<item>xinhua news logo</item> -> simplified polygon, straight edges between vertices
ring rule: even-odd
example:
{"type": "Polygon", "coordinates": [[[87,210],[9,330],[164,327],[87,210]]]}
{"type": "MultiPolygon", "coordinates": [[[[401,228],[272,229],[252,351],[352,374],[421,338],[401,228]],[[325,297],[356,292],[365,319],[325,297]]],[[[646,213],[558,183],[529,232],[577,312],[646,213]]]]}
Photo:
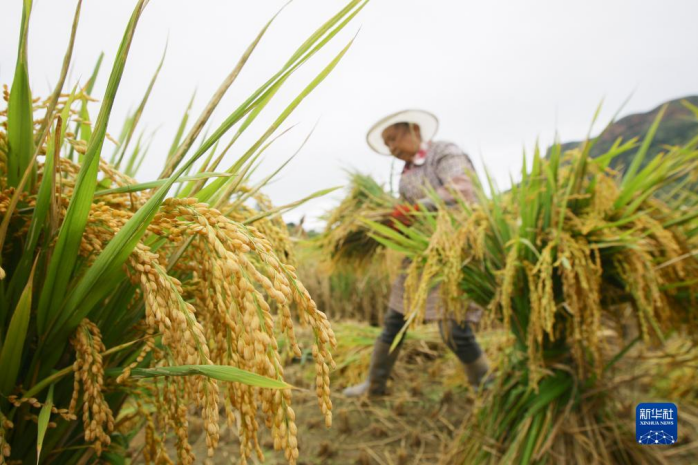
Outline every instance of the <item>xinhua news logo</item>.
{"type": "Polygon", "coordinates": [[[672,403],[641,403],[636,408],[636,439],[639,444],[644,445],[670,445],[675,444],[678,438],[678,410],[676,405],[672,403]]]}

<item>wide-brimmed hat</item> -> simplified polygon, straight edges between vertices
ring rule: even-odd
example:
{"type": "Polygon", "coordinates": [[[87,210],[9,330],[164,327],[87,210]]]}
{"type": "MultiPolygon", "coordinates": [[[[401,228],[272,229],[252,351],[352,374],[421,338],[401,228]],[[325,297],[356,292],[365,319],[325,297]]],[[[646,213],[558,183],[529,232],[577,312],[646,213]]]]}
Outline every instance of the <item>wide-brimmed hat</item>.
{"type": "Polygon", "coordinates": [[[430,141],[434,136],[438,129],[438,119],[432,113],[422,110],[412,110],[403,110],[387,116],[383,118],[372,126],[367,133],[367,143],[375,152],[385,155],[390,155],[390,150],[385,144],[383,140],[382,134],[385,129],[395,124],[404,122],[419,125],[421,137],[425,141],[430,141]]]}

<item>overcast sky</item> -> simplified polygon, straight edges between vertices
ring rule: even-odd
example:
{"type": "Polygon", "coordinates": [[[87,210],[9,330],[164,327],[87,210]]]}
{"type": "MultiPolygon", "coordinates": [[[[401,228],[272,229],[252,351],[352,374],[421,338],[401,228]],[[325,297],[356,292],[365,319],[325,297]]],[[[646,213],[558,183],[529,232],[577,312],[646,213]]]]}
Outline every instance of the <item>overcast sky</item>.
{"type": "MultiPolygon", "coordinates": [[[[583,139],[599,101],[605,100],[601,121],[606,122],[632,92],[632,97],[622,114],[649,110],[667,100],[698,93],[698,35],[695,31],[698,3],[694,0],[595,0],[575,1],[534,0],[464,1],[424,0],[372,0],[343,34],[296,75],[229,157],[226,167],[249,146],[307,82],[359,31],[356,41],[336,70],[286,122],[297,126],[268,150],[260,175],[267,174],[293,153],[317,123],[309,143],[266,191],[277,205],[287,203],[323,188],[346,184],[345,169],[357,169],[387,182],[392,158],[373,154],[365,144],[365,132],[377,118],[404,108],[424,108],[436,114],[442,123],[436,139],[455,141],[472,156],[481,177],[486,166],[503,188],[521,167],[523,149],[531,150],[537,138],[542,146],[550,145],[556,131],[563,141],[583,139]]],[[[137,106],[167,42],[169,47],[162,71],[140,124],[155,135],[151,150],[138,179],[144,181],[156,178],[185,107],[196,89],[192,121],[263,25],[284,4],[283,0],[234,1],[230,0],[151,0],[139,24],[108,131],[117,136],[127,111],[137,106]]],[[[309,33],[346,3],[338,0],[296,0],[283,11],[216,112],[214,121],[221,122],[252,90],[274,73],[309,33]]],[[[86,81],[100,52],[107,54],[94,96],[101,98],[114,55],[136,0],[84,0],[70,83],[86,81]]],[[[29,62],[33,94],[47,96],[58,77],[76,0],[36,0],[30,29],[29,62]]],[[[10,84],[13,75],[22,1],[5,1],[0,18],[0,82],[10,84]]],[[[314,201],[286,216],[289,221],[307,213],[309,225],[317,224],[316,218],[340,197],[336,195],[314,201]]]]}

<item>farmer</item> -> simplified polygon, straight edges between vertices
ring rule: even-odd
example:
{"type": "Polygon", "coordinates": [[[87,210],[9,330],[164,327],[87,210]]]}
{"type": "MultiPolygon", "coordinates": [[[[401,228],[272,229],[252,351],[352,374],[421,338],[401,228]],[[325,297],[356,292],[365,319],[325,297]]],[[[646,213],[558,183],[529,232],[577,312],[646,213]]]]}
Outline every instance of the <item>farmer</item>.
{"type": "MultiPolygon", "coordinates": [[[[410,219],[409,211],[413,209],[435,209],[435,205],[427,196],[426,188],[432,187],[447,204],[455,201],[450,190],[458,191],[468,202],[477,202],[471,180],[467,173],[475,174],[474,168],[468,156],[453,143],[432,140],[438,128],[438,119],[429,112],[417,110],[406,110],[385,117],[374,125],[367,134],[368,145],[378,154],[391,155],[405,162],[399,184],[399,194],[405,204],[397,207],[391,215],[392,219],[409,225],[410,219]]],[[[403,338],[391,354],[390,347],[405,323],[404,297],[406,274],[402,272],[392,285],[389,301],[389,309],[384,319],[384,327],[374,346],[367,381],[344,390],[344,395],[354,397],[363,395],[378,396],[385,394],[387,381],[399,353],[403,338]]],[[[489,368],[486,357],[476,340],[472,330],[467,321],[459,325],[455,320],[445,317],[441,304],[438,287],[430,291],[426,303],[426,321],[438,320],[441,337],[462,363],[470,384],[477,390],[489,368]]],[[[410,263],[405,261],[404,268],[410,263]]]]}

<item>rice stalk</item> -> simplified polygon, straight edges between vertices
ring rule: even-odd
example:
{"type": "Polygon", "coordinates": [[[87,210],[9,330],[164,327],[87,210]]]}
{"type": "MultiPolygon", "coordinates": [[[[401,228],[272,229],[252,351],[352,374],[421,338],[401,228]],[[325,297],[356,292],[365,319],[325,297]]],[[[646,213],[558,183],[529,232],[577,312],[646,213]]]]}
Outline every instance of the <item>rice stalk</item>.
{"type": "MultiPolygon", "coordinates": [[[[278,339],[288,340],[293,353],[302,353],[294,332],[299,323],[312,331],[318,405],[328,427],[332,420],[329,372],[335,365],[330,352],[337,342],[328,320],[297,277],[289,233],[258,185],[251,190],[240,181],[259,157],[262,144],[339,63],[351,43],[343,48],[283,110],[262,138],[223,173],[202,173],[192,179],[181,179],[237,122],[247,127],[297,69],[334,38],[367,3],[353,0],[309,37],[275,75],[232,112],[192,155],[187,153],[211,114],[207,109],[183,141],[184,117],[160,181],[140,184],[132,177],[143,158],[139,150],[127,151],[143,107],[154,84],[154,77],[135,115],[127,118],[113,165],[102,158],[106,140],[115,141],[106,131],[138,21],[147,2],[138,0],[124,34],[96,120],[91,122],[86,104],[97,100],[90,95],[101,59],[87,85],[62,94],[63,74],[51,100],[31,99],[26,72],[26,32],[32,2],[26,0],[15,83],[3,93],[8,106],[0,132],[0,211],[3,216],[0,279],[0,358],[12,371],[0,384],[0,461],[73,463],[113,459],[123,452],[139,427],[146,430],[147,461],[169,462],[162,438],[173,432],[177,438],[177,459],[182,463],[194,463],[187,427],[191,406],[203,418],[208,455],[212,455],[219,441],[219,411],[224,411],[227,422],[239,424],[241,463],[263,454],[257,438],[260,419],[273,433],[275,449],[282,450],[289,463],[297,463],[299,450],[290,385],[285,384],[278,339]],[[175,182],[205,181],[186,197],[167,197],[175,182]],[[141,420],[129,424],[120,415],[123,406],[136,404],[144,414],[141,420]],[[43,120],[33,117],[41,109],[49,109],[43,120]],[[201,199],[215,199],[219,209],[201,199]],[[128,174],[117,168],[124,161],[128,174]]],[[[212,111],[232,80],[212,100],[212,111]]],[[[77,24],[77,17],[66,57],[70,57],[77,24]]]]}

